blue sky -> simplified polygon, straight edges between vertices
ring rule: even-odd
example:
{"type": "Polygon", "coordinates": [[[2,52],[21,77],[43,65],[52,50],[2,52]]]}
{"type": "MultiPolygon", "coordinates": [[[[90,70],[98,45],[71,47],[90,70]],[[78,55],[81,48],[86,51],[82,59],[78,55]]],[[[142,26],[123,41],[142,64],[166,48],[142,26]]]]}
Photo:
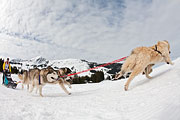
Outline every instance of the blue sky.
{"type": "Polygon", "coordinates": [[[14,0],[1,0],[0,9],[1,7],[0,18],[0,39],[6,41],[2,44],[6,45],[0,49],[0,55],[2,56],[6,55],[14,57],[20,57],[26,59],[38,56],[42,56],[49,59],[59,59],[72,58],[85,59],[93,61],[111,61],[118,58],[129,55],[133,47],[144,46],[150,46],[154,44],[159,40],[169,40],[172,45],[172,57],[175,58],[180,55],[178,46],[180,34],[179,36],[180,28],[179,21],[180,19],[178,11],[180,11],[179,4],[180,6],[180,1],[176,0],[172,1],[168,0],[158,0],[154,1],[150,0],[80,0],[31,0],[26,1],[22,0],[18,3],[14,0]],[[9,44],[11,44],[11,49],[8,49],[9,44]],[[13,53],[15,51],[18,53],[13,53]]]}

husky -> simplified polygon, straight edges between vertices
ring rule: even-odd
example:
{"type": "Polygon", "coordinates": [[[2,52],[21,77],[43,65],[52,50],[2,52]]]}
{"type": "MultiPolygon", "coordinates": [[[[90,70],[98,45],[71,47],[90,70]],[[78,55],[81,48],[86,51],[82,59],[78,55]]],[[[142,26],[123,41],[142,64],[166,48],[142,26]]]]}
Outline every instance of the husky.
{"type": "Polygon", "coordinates": [[[69,87],[70,89],[71,87],[70,83],[66,81],[67,77],[61,77],[63,78],[59,77],[62,76],[67,75],[69,71],[68,70],[67,68],[59,69],[60,70],[55,70],[51,67],[47,67],[49,68],[44,68],[38,71],[36,71],[33,77],[32,81],[30,81],[31,88],[30,91],[31,93],[35,87],[39,90],[39,94],[42,98],[43,97],[42,92],[43,85],[44,87],[47,83],[49,84],[59,84],[61,87],[65,92],[66,93],[69,95],[72,94],[65,88],[64,84],[67,84],[69,87]]]}
{"type": "Polygon", "coordinates": [[[165,62],[168,64],[174,65],[173,64],[170,58],[170,45],[168,41],[166,40],[162,41],[157,41],[159,42],[151,47],[138,47],[132,50],[131,54],[126,60],[122,66],[121,70],[120,72],[116,74],[115,79],[117,79],[124,75],[125,74],[129,72],[131,72],[131,73],[124,87],[125,91],[127,91],[130,83],[134,78],[136,76],[141,73],[145,74],[148,79],[152,78],[152,77],[148,75],[152,72],[152,66],[156,64],[157,63],[161,62],[165,62]]]}

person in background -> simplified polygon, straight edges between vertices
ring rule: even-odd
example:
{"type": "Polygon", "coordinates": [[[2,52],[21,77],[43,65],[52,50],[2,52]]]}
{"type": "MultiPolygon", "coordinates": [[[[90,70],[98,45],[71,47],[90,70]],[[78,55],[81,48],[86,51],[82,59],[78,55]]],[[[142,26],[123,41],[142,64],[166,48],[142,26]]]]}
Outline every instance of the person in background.
{"type": "Polygon", "coordinates": [[[9,62],[9,58],[6,59],[8,60],[4,62],[3,67],[3,83],[1,84],[4,84],[4,77],[5,79],[4,75],[8,72],[11,72],[11,66],[9,62]]]}

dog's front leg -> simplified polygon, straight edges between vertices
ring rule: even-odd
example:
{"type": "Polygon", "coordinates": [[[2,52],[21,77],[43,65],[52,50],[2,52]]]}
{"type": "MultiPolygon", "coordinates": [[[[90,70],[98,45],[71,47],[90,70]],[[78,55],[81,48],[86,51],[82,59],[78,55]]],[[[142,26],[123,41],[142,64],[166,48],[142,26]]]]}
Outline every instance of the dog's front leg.
{"type": "Polygon", "coordinates": [[[145,69],[145,74],[148,79],[152,79],[152,77],[148,75],[152,72],[152,66],[155,64],[152,64],[148,65],[145,69]]]}
{"type": "Polygon", "coordinates": [[[29,90],[29,84],[27,84],[27,90],[29,90]]]}
{"type": "Polygon", "coordinates": [[[65,82],[66,86],[67,84],[70,89],[72,88],[70,83],[65,80],[64,79],[64,84],[65,82]]]}
{"type": "Polygon", "coordinates": [[[59,84],[64,91],[69,95],[71,95],[71,93],[67,91],[67,90],[61,81],[59,84]]]}
{"type": "Polygon", "coordinates": [[[147,70],[145,70],[145,74],[148,79],[152,79],[151,75],[150,77],[147,70]]]}

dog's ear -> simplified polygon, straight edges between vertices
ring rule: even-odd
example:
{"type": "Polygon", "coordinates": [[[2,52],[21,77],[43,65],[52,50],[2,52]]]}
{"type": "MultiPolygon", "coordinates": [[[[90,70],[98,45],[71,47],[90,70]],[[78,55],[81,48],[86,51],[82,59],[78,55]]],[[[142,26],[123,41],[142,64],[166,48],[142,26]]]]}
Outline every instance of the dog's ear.
{"type": "Polygon", "coordinates": [[[64,74],[62,68],[60,68],[59,71],[59,75],[63,75],[64,74]]]}
{"type": "Polygon", "coordinates": [[[68,74],[72,72],[70,68],[67,68],[67,73],[65,74],[68,74]]]}
{"type": "Polygon", "coordinates": [[[160,45],[162,41],[157,41],[159,42],[155,45],[159,46],[160,45]]]}
{"type": "Polygon", "coordinates": [[[170,43],[166,40],[163,41],[166,42],[168,44],[170,43]]]}
{"type": "Polygon", "coordinates": [[[169,45],[168,41],[164,40],[162,41],[158,41],[157,46],[163,46],[166,45],[164,44],[169,45]]]}
{"type": "Polygon", "coordinates": [[[170,45],[168,41],[166,40],[163,41],[168,44],[168,49],[170,52],[170,45]]]}
{"type": "Polygon", "coordinates": [[[64,69],[65,74],[67,74],[67,67],[65,67],[65,71],[64,69]]]}
{"type": "Polygon", "coordinates": [[[162,40],[164,41],[158,41],[158,44],[165,43],[163,44],[169,45],[169,42],[166,40],[162,40]]]}

